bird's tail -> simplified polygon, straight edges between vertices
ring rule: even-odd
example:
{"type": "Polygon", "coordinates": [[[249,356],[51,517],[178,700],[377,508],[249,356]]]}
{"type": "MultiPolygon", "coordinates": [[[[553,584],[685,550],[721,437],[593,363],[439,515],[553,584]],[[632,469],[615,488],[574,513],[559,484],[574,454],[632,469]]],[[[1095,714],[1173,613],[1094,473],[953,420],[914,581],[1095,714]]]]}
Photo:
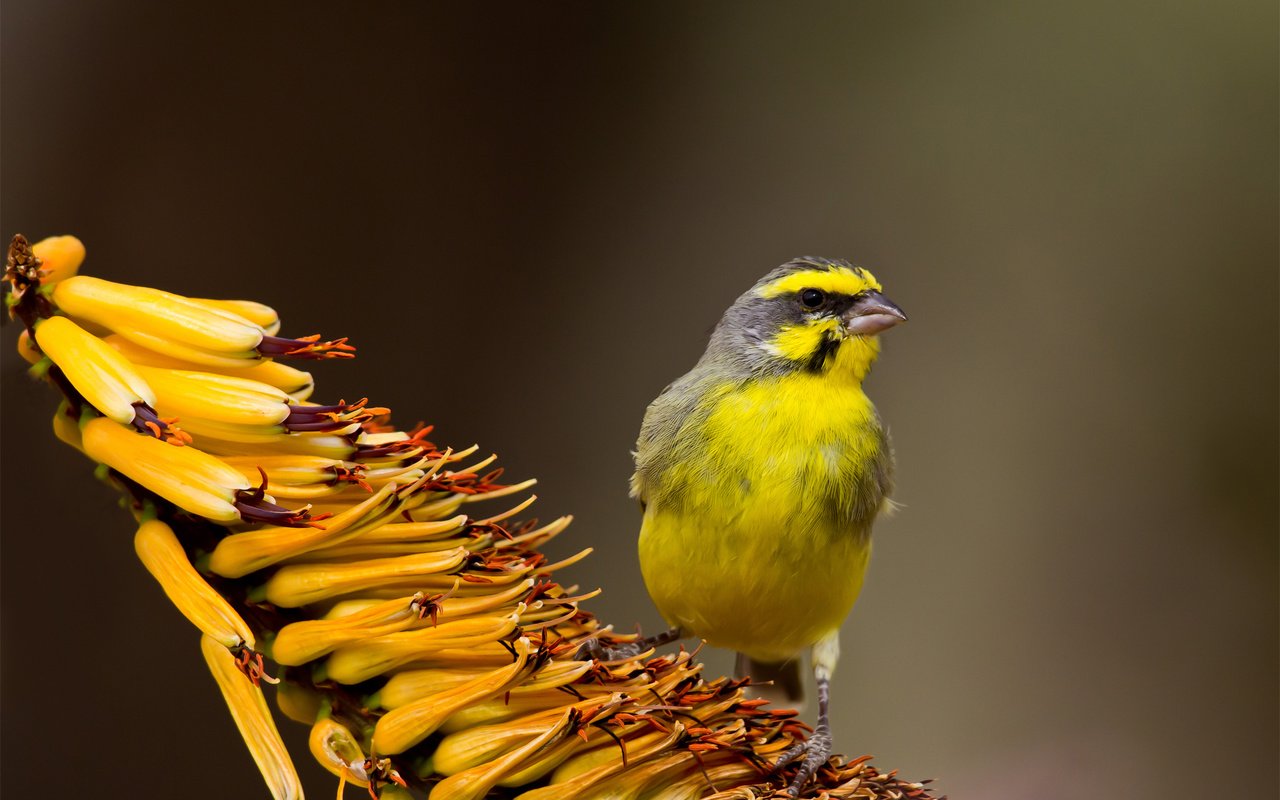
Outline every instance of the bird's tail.
{"type": "Polygon", "coordinates": [[[738,678],[750,676],[752,684],[748,691],[752,696],[767,699],[774,706],[795,708],[803,711],[804,701],[804,683],[801,673],[801,660],[797,658],[782,662],[768,663],[755,660],[739,652],[736,659],[735,674],[738,678]]]}

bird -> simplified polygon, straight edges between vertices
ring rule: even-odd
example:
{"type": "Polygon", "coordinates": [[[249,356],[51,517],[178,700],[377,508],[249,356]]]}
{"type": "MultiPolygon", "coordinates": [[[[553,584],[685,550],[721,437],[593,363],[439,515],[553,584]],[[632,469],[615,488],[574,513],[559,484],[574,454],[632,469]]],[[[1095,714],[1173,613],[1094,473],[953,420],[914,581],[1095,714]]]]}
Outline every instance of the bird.
{"type": "Polygon", "coordinates": [[[798,658],[808,649],[817,690],[818,720],[810,738],[782,755],[774,767],[799,764],[788,791],[794,797],[829,758],[832,747],[829,708],[830,683],[839,655],[838,630],[859,596],[870,555],[872,523],[892,502],[894,459],[889,435],[861,386],[880,352],[879,334],[907,320],[906,313],[882,294],[882,286],[868,270],[841,259],[800,257],[770,271],[730,306],[712,332],[704,354],[689,372],[666,387],[647,409],[636,446],[631,492],[644,510],[638,546],[640,566],[648,593],[671,630],[641,642],[640,647],[692,636],[739,653],[739,671],[774,676],[793,694],[802,684],[798,658]]]}

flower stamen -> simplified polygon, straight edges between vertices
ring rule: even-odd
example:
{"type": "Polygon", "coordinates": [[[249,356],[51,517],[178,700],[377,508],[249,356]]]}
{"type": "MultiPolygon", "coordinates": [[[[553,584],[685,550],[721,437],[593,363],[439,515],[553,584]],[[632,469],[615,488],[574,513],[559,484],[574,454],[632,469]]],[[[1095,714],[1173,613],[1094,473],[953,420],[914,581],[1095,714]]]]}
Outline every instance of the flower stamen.
{"type": "Polygon", "coordinates": [[[344,337],[335,340],[321,341],[319,333],[294,339],[265,335],[255,349],[262,355],[271,358],[323,359],[338,358],[354,358],[355,347],[347,344],[348,338],[344,337]]]}
{"type": "Polygon", "coordinates": [[[263,681],[273,684],[278,684],[280,679],[272,677],[266,673],[263,654],[251,648],[243,643],[230,650],[235,659],[235,665],[252,683],[256,687],[263,681]]]}
{"type": "Polygon", "coordinates": [[[266,489],[268,485],[268,476],[260,466],[258,470],[261,476],[261,484],[253,489],[240,489],[235,492],[232,504],[245,521],[262,522],[283,527],[313,527],[323,529],[317,522],[333,515],[329,513],[311,515],[309,504],[298,510],[288,509],[266,500],[266,489]]]}
{"type": "Polygon", "coordinates": [[[131,423],[138,431],[176,446],[184,446],[192,443],[192,436],[177,426],[178,419],[174,417],[160,417],[156,411],[144,402],[136,402],[132,404],[135,411],[135,416],[131,423]]]}

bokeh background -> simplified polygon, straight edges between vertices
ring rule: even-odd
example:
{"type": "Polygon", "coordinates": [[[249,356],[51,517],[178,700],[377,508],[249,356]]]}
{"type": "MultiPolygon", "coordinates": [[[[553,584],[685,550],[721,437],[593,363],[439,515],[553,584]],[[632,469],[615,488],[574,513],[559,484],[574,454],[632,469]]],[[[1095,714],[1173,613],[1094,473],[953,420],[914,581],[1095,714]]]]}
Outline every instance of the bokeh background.
{"type": "MultiPolygon", "coordinates": [[[[542,513],[578,515],[553,552],[597,549],[569,578],[606,589],[594,610],[615,624],[658,629],[633,556],[639,515],[626,493],[632,442],[648,400],[695,361],[721,311],[763,272],[797,254],[847,257],[873,269],[913,320],[890,335],[869,387],[897,441],[901,514],[878,527],[876,561],[847,629],[834,698],[837,748],[934,779],[954,798],[1158,798],[1185,794],[1275,796],[1277,768],[1277,140],[1277,8],[1273,2],[500,4],[112,3],[6,0],[1,11],[2,233],[77,234],[89,246],[88,273],[203,296],[250,296],[278,307],[290,332],[350,335],[362,350],[357,362],[322,366],[320,398],[368,395],[405,423],[434,421],[443,442],[497,449],[514,477],[539,476],[542,513]]],[[[196,637],[133,558],[131,522],[85,462],[50,436],[53,394],[24,378],[10,325],[3,333],[3,791],[7,796],[258,797],[263,789],[196,651],[196,637]]],[[[311,794],[327,797],[335,781],[309,762],[301,726],[286,724],[311,794]]],[[[712,670],[729,670],[728,655],[707,653],[712,670]]]]}

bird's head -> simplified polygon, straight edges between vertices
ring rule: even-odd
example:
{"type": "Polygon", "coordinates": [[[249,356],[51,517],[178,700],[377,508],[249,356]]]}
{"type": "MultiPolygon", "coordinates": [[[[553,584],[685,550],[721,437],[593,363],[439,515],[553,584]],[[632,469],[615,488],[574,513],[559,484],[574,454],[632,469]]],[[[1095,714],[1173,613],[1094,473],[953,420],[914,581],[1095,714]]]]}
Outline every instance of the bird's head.
{"type": "Polygon", "coordinates": [[[881,285],[869,271],[842,260],[802,257],[771,271],[739,298],[725,314],[712,337],[706,357],[757,374],[782,374],[801,371],[863,379],[879,353],[878,334],[908,319],[903,311],[881,293],[881,285]]]}

